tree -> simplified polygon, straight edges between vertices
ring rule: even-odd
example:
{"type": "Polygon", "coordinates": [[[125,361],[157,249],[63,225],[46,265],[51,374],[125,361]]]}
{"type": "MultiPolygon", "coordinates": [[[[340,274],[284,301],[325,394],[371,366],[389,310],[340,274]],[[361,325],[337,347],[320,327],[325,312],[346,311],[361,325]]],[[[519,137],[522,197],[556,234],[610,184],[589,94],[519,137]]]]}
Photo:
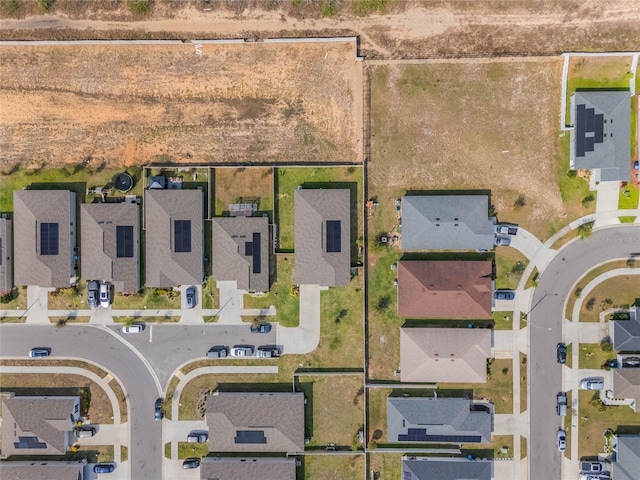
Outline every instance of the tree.
{"type": "Polygon", "coordinates": [[[577,230],[579,238],[583,239],[583,240],[588,238],[591,236],[593,228],[593,222],[588,222],[578,226],[577,230]]]}

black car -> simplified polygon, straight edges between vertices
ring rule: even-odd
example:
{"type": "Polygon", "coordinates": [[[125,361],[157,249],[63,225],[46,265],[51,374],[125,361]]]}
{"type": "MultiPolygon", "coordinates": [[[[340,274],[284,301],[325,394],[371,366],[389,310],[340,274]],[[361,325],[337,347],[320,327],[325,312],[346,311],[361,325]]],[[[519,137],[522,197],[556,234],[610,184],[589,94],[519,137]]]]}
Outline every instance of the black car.
{"type": "Polygon", "coordinates": [[[163,400],[162,398],[158,398],[155,402],[155,420],[161,420],[164,416],[163,404],[163,400]]]}
{"type": "Polygon", "coordinates": [[[252,333],[268,333],[272,330],[272,325],[268,323],[261,323],[263,324],[252,325],[250,329],[252,333]]]}
{"type": "Polygon", "coordinates": [[[92,280],[87,283],[88,303],[91,308],[96,308],[99,303],[99,287],[100,285],[98,281],[92,280]]]}
{"type": "Polygon", "coordinates": [[[565,344],[563,343],[558,343],[557,346],[557,363],[562,364],[566,364],[567,349],[565,344]]]}
{"type": "Polygon", "coordinates": [[[200,465],[200,459],[198,458],[188,458],[186,459],[185,459],[182,465],[183,470],[184,469],[194,469],[199,467],[200,465]]]}
{"type": "Polygon", "coordinates": [[[93,471],[93,472],[98,474],[103,473],[111,473],[115,470],[115,466],[114,464],[106,463],[99,463],[94,466],[93,471]]]}

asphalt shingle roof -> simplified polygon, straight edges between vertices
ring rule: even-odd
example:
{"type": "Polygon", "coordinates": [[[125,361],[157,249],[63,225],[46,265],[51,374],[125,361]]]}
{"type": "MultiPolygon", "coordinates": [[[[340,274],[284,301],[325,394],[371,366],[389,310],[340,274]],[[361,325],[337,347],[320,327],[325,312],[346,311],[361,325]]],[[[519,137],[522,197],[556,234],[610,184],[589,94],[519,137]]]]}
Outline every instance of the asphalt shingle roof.
{"type": "Polygon", "coordinates": [[[636,306],[630,310],[630,320],[615,320],[613,327],[613,337],[614,349],[619,352],[640,352],[640,307],[636,306]]]}
{"type": "Polygon", "coordinates": [[[491,329],[441,328],[401,328],[400,339],[401,367],[401,381],[417,383],[424,382],[435,382],[482,383],[486,382],[486,364],[487,358],[491,357],[491,329]]]}
{"type": "Polygon", "coordinates": [[[199,190],[159,190],[147,189],[144,193],[145,218],[144,223],[146,234],[145,238],[146,256],[146,285],[150,287],[172,287],[202,283],[203,275],[203,193],[199,190]],[[191,221],[191,252],[176,252],[174,240],[174,222],[184,220],[191,221]]]}
{"type": "Polygon", "coordinates": [[[426,196],[403,196],[402,201],[402,250],[411,250],[444,249],[449,250],[492,249],[494,240],[493,223],[488,215],[489,199],[488,195],[428,195],[426,196]]]}
{"type": "Polygon", "coordinates": [[[0,218],[0,294],[10,291],[13,287],[13,246],[12,221],[9,219],[0,218]]]}
{"type": "Polygon", "coordinates": [[[22,190],[14,192],[14,238],[20,240],[14,243],[14,281],[16,285],[38,285],[42,287],[69,287],[71,283],[72,271],[71,250],[75,243],[75,193],[63,190],[22,190]],[[40,223],[58,223],[58,242],[59,250],[57,255],[41,255],[40,248],[40,223]]]}
{"type": "Polygon", "coordinates": [[[350,254],[351,250],[350,227],[350,189],[299,189],[294,192],[294,219],[295,261],[294,278],[296,284],[317,284],[323,286],[347,286],[350,282],[350,254]],[[327,221],[340,221],[340,244],[341,248],[339,252],[329,252],[326,245],[327,221]]]}
{"type": "Polygon", "coordinates": [[[139,256],[139,206],[134,203],[102,203],[98,204],[81,204],[81,236],[82,254],[81,258],[82,266],[81,270],[83,278],[90,280],[108,281],[113,283],[116,291],[123,292],[134,292],[140,289],[139,274],[140,261],[139,256]],[[133,226],[133,258],[117,258],[117,236],[116,232],[118,226],[133,226]]]}
{"type": "Polygon", "coordinates": [[[250,291],[269,291],[269,222],[267,217],[243,217],[219,217],[212,220],[213,265],[212,269],[213,277],[219,281],[237,281],[239,289],[250,291]],[[259,263],[260,269],[257,274],[253,269],[254,254],[247,255],[246,244],[251,243],[251,249],[256,248],[253,241],[254,234],[258,234],[260,239],[259,263]]]}
{"type": "Polygon", "coordinates": [[[617,435],[617,447],[616,460],[613,464],[613,477],[616,480],[637,480],[640,469],[640,435],[617,435]]]}
{"type": "Polygon", "coordinates": [[[200,480],[295,480],[296,476],[296,469],[295,458],[269,458],[265,457],[257,458],[229,457],[207,457],[202,462],[200,468],[200,480]]]}
{"type": "Polygon", "coordinates": [[[84,471],[85,465],[80,462],[46,461],[47,462],[23,461],[0,461],[0,478],[3,480],[82,480],[84,477],[84,471]]]}
{"type": "Polygon", "coordinates": [[[398,261],[397,273],[398,277],[398,316],[409,318],[474,319],[490,318],[492,301],[492,261],[430,261],[398,261]]]}
{"type": "MultiPolygon", "coordinates": [[[[461,398],[420,398],[388,397],[387,402],[387,441],[392,442],[400,442],[399,436],[407,434],[409,429],[426,429],[426,435],[453,436],[480,436],[480,443],[491,443],[492,414],[482,410],[476,411],[471,411],[472,401],[461,398]]],[[[434,440],[438,443],[447,442],[443,440],[434,440]]],[[[468,443],[470,442],[457,442],[453,443],[468,443]]]]}
{"type": "Polygon", "coordinates": [[[616,398],[631,398],[635,399],[635,411],[640,412],[640,369],[636,368],[616,368],[614,371],[614,393],[616,398]]]}
{"type": "Polygon", "coordinates": [[[206,419],[209,429],[209,451],[214,452],[277,452],[296,453],[304,450],[304,393],[227,393],[221,392],[208,397],[206,405],[206,419]],[[263,443],[235,443],[239,432],[260,432],[267,440],[263,443]]]}
{"type": "Polygon", "coordinates": [[[493,461],[489,460],[471,460],[464,458],[452,458],[418,457],[415,459],[403,459],[402,466],[403,480],[489,480],[493,477],[493,461]]]}

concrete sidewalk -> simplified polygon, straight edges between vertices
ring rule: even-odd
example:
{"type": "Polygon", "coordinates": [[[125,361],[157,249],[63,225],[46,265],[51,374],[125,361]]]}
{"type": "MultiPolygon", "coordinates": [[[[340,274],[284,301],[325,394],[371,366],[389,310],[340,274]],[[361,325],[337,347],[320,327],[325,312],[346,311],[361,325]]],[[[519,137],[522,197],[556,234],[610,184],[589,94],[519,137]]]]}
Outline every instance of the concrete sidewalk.
{"type": "Polygon", "coordinates": [[[529,259],[530,263],[536,266],[539,272],[543,271],[557,252],[547,247],[534,235],[523,228],[519,226],[518,233],[513,237],[512,237],[510,246],[519,251],[529,259]]]}

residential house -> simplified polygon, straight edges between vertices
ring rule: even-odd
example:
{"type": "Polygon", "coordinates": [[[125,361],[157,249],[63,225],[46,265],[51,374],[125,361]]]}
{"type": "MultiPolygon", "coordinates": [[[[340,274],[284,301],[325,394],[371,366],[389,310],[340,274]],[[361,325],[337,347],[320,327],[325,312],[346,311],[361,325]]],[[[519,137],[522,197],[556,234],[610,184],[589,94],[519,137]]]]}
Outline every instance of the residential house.
{"type": "Polygon", "coordinates": [[[81,215],[82,275],[84,279],[111,282],[116,292],[134,292],[140,289],[139,206],[135,203],[124,202],[120,203],[94,203],[81,205],[81,215]]]}
{"type": "Polygon", "coordinates": [[[408,318],[471,319],[492,318],[492,261],[398,261],[397,271],[398,281],[397,289],[398,301],[398,315],[408,318]]]}
{"type": "Polygon", "coordinates": [[[616,398],[633,399],[634,401],[632,405],[630,405],[636,412],[640,412],[640,369],[636,368],[617,368],[613,370],[613,390],[616,398]]]}
{"type": "Polygon", "coordinates": [[[213,277],[218,281],[236,281],[239,289],[252,292],[265,292],[269,290],[269,221],[267,217],[251,217],[239,216],[237,217],[218,217],[212,219],[213,264],[212,269],[213,277]]]}
{"type": "Polygon", "coordinates": [[[615,461],[613,464],[613,477],[616,480],[637,480],[640,469],[640,435],[624,435],[620,434],[616,435],[617,443],[615,450],[615,461]]]}
{"type": "Polygon", "coordinates": [[[462,398],[390,397],[387,400],[387,441],[412,443],[423,442],[448,443],[482,443],[487,444],[491,442],[493,411],[493,404],[475,402],[462,398]]]}
{"type": "Polygon", "coordinates": [[[176,287],[182,285],[201,284],[203,279],[203,203],[204,199],[203,192],[198,189],[147,189],[144,193],[144,220],[146,255],[146,285],[150,287],[176,287]]]}
{"type": "Polygon", "coordinates": [[[435,195],[413,196],[408,195],[402,198],[402,250],[467,250],[474,249],[488,250],[494,247],[494,233],[493,220],[489,218],[489,195],[435,195]]]}
{"type": "Polygon", "coordinates": [[[0,461],[0,478],[3,480],[83,480],[86,461],[48,461],[0,461]]]}
{"type": "Polygon", "coordinates": [[[206,419],[209,429],[209,451],[214,452],[273,452],[293,454],[304,451],[304,393],[233,393],[219,392],[208,397],[206,405],[206,419]]]}
{"type": "Polygon", "coordinates": [[[436,457],[404,457],[402,463],[402,480],[485,480],[491,480],[493,477],[493,461],[485,459],[450,458],[436,457]]]}
{"type": "Polygon", "coordinates": [[[444,328],[400,328],[401,381],[414,383],[429,382],[486,383],[486,360],[491,357],[491,329],[444,328]]]}
{"type": "Polygon", "coordinates": [[[20,455],[64,455],[72,443],[72,430],[75,423],[80,416],[80,398],[68,396],[16,396],[11,393],[2,395],[2,452],[3,456],[20,455]]]}
{"type": "Polygon", "coordinates": [[[13,281],[13,249],[12,226],[12,220],[5,216],[0,217],[0,296],[10,292],[14,286],[13,281]]]}
{"type": "Polygon", "coordinates": [[[255,458],[233,457],[206,457],[202,462],[200,468],[200,480],[252,480],[256,479],[265,480],[296,480],[296,462],[294,457],[263,457],[255,458]]]}
{"type": "Polygon", "coordinates": [[[350,189],[299,189],[294,192],[294,223],[295,261],[294,278],[296,284],[317,284],[323,286],[347,286],[350,282],[351,251],[350,226],[350,189]]]}
{"type": "Polygon", "coordinates": [[[629,316],[630,316],[629,320],[615,320],[609,324],[613,324],[611,334],[614,350],[627,353],[640,352],[640,306],[635,306],[630,309],[629,316]]]}
{"type": "Polygon", "coordinates": [[[63,190],[23,190],[14,192],[14,237],[20,240],[14,244],[14,281],[16,285],[34,285],[61,288],[71,286],[76,276],[76,263],[74,258],[76,223],[76,201],[74,192],[63,190]]]}
{"type": "Polygon", "coordinates": [[[571,117],[570,168],[575,169],[597,169],[596,179],[603,181],[630,181],[631,158],[630,141],[631,107],[631,97],[629,91],[576,91],[571,97],[571,117]]]}

